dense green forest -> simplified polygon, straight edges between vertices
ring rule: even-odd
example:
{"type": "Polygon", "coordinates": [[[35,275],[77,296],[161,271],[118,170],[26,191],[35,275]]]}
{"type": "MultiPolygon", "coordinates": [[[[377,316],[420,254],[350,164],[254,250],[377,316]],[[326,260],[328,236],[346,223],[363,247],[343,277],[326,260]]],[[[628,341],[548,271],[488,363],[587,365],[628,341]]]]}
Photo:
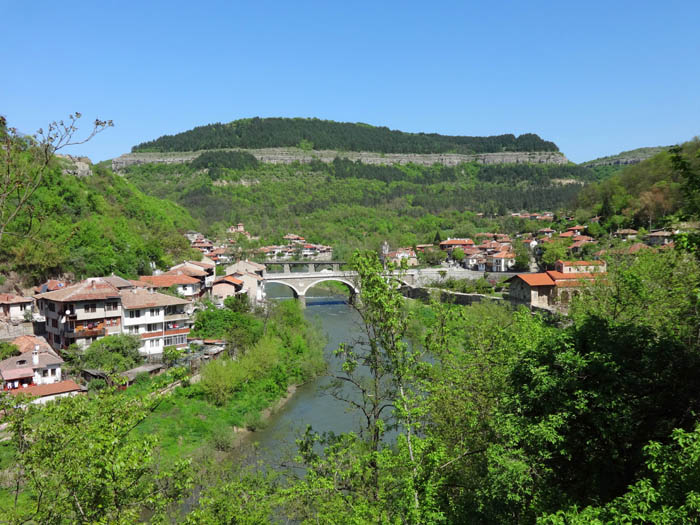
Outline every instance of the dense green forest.
{"type": "Polygon", "coordinates": [[[688,178],[677,165],[678,158],[692,169],[697,169],[700,165],[700,140],[695,139],[684,144],[674,154],[674,149],[663,151],[648,159],[637,164],[629,166],[605,179],[585,187],[578,196],[576,204],[578,208],[600,215],[609,229],[625,226],[640,227],[660,227],[685,218],[688,214],[687,186],[688,178]]]}
{"type": "Polygon", "coordinates": [[[158,197],[170,199],[185,207],[211,231],[216,232],[231,223],[244,222],[252,233],[270,239],[293,230],[302,232],[309,240],[348,247],[378,247],[384,239],[405,245],[432,241],[437,230],[453,235],[473,235],[483,221],[475,215],[480,212],[491,215],[524,210],[536,211],[564,209],[575,198],[583,183],[594,180],[595,176],[590,170],[571,165],[494,165],[464,164],[454,167],[436,166],[374,166],[337,158],[331,165],[316,161],[309,164],[277,165],[248,162],[248,167],[240,168],[241,158],[206,155],[206,159],[180,165],[148,164],[131,166],[124,176],[145,192],[158,197]]]}
{"type": "Polygon", "coordinates": [[[163,268],[175,260],[193,255],[182,232],[197,225],[185,209],[171,202],[146,195],[122,177],[103,166],[93,166],[91,176],[79,177],[62,173],[61,167],[55,162],[47,171],[41,183],[25,207],[12,221],[0,244],[0,259],[3,272],[16,271],[30,283],[68,273],[81,277],[109,274],[113,272],[127,277],[152,273],[151,263],[163,268]]]}
{"type": "Polygon", "coordinates": [[[191,130],[173,135],[166,135],[152,141],[145,142],[132,148],[132,152],[163,151],[190,151],[229,148],[256,148],[305,146],[317,149],[390,153],[461,153],[465,154],[510,151],[559,151],[553,142],[543,140],[535,134],[524,134],[517,137],[511,134],[486,137],[448,136],[436,134],[410,133],[359,123],[343,123],[316,119],[292,118],[255,118],[238,120],[227,124],[218,123],[197,127],[191,130]]]}

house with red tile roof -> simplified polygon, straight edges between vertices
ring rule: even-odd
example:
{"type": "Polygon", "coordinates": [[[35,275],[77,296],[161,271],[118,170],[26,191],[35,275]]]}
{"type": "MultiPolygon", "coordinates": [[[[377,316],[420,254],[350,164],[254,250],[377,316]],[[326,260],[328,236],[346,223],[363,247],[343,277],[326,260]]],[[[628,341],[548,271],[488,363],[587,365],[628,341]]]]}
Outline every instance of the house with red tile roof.
{"type": "Polygon", "coordinates": [[[18,355],[10,357],[0,361],[0,377],[2,381],[2,390],[8,390],[21,389],[29,386],[50,384],[61,381],[61,366],[64,361],[47,345],[36,344],[30,348],[22,346],[26,350],[18,355]]]}
{"type": "Polygon", "coordinates": [[[84,348],[94,341],[106,335],[120,333],[122,316],[120,294],[118,288],[101,278],[90,278],[75,284],[35,296],[37,307],[46,320],[47,342],[55,349],[65,348],[74,343],[84,348]]]}
{"type": "Polygon", "coordinates": [[[9,320],[23,320],[27,313],[31,314],[34,300],[32,298],[19,296],[14,294],[6,293],[2,293],[0,296],[0,319],[9,320]]]}
{"type": "Polygon", "coordinates": [[[454,248],[458,247],[463,248],[470,246],[474,246],[474,241],[470,239],[460,238],[456,239],[448,239],[439,243],[439,245],[441,250],[451,252],[454,248]]]}
{"type": "Polygon", "coordinates": [[[83,392],[82,388],[78,384],[71,380],[66,380],[49,384],[36,385],[15,389],[9,391],[13,396],[24,395],[32,397],[31,403],[38,404],[42,404],[61,397],[71,396],[79,394],[83,392]]]}
{"type": "Polygon", "coordinates": [[[139,350],[142,355],[161,355],[165,346],[183,347],[187,345],[187,340],[192,324],[189,313],[190,301],[169,295],[158,293],[152,289],[135,288],[121,292],[121,301],[123,312],[123,333],[139,336],[142,345],[139,350]]]}
{"type": "Polygon", "coordinates": [[[165,289],[174,288],[178,294],[190,299],[200,297],[202,293],[202,281],[196,277],[188,275],[186,270],[165,273],[160,275],[140,276],[139,280],[157,289],[165,289]]]}
{"type": "Polygon", "coordinates": [[[216,279],[212,288],[212,294],[213,298],[219,301],[223,301],[228,297],[242,293],[244,281],[232,275],[227,275],[216,279]]]}
{"type": "Polygon", "coordinates": [[[575,295],[579,293],[580,287],[593,282],[605,274],[606,267],[604,261],[559,261],[555,264],[556,270],[529,274],[519,274],[507,280],[510,284],[509,295],[512,300],[524,303],[534,307],[565,311],[575,295]]]}

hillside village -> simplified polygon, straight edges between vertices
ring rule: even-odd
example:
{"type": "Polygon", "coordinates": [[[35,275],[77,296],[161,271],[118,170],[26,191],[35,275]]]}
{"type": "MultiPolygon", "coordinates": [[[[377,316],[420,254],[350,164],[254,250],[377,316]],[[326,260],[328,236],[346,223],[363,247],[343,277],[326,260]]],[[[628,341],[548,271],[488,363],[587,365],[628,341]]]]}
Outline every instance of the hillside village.
{"type": "MultiPolygon", "coordinates": [[[[228,228],[225,239],[214,243],[198,232],[186,233],[192,249],[201,252],[202,260],[181,262],[164,271],[130,280],[114,275],[92,277],[76,282],[53,279],[35,287],[30,295],[0,294],[0,324],[6,327],[1,338],[18,348],[19,353],[0,361],[0,374],[4,390],[36,396],[38,402],[85,391],[87,382],[94,377],[106,377],[99,370],[66,377],[62,353],[73,347],[83,351],[93,343],[107,336],[126,334],[139,337],[139,352],[144,362],[136,372],[123,373],[127,383],[138,373],[156,374],[164,369],[163,356],[168,347],[182,350],[201,345],[216,347],[221,341],[204,341],[190,337],[196,312],[208,300],[221,307],[228,297],[242,296],[253,305],[264,305],[264,264],[244,259],[237,243],[240,239],[257,240],[239,223],[228,228]]],[[[548,224],[535,232],[512,235],[482,232],[471,238],[449,238],[438,242],[391,249],[385,242],[380,255],[386,263],[412,268],[438,266],[498,276],[509,300],[532,308],[564,313],[582,286],[605,278],[607,267],[604,257],[616,254],[634,255],[642,250],[673,248],[674,231],[660,230],[643,233],[628,228],[615,231],[605,240],[587,235],[588,225],[597,223],[594,216],[587,225],[557,226],[574,220],[568,216],[557,222],[553,212],[531,213],[524,212],[511,215],[548,224]],[[543,257],[549,247],[559,243],[562,257],[548,264],[543,257]],[[616,243],[616,247],[594,249],[604,240],[616,243]],[[581,261],[585,248],[591,259],[581,261]]],[[[284,237],[287,244],[252,247],[245,255],[262,262],[303,261],[331,261],[333,252],[330,246],[308,243],[303,236],[288,232],[284,237]]]]}

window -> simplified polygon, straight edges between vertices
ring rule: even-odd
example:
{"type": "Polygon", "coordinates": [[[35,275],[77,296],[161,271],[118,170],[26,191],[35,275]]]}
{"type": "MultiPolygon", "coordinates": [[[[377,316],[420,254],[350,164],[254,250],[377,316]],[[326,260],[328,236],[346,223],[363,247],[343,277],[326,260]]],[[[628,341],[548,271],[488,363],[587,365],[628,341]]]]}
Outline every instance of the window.
{"type": "Polygon", "coordinates": [[[147,329],[148,332],[154,332],[159,331],[160,328],[158,324],[148,324],[147,329]]]}
{"type": "Polygon", "coordinates": [[[89,303],[91,304],[86,304],[84,305],[84,309],[85,313],[95,313],[97,308],[95,303],[89,303]]]}
{"type": "Polygon", "coordinates": [[[108,311],[116,311],[118,308],[118,303],[116,302],[109,302],[105,303],[105,310],[108,311]]]}
{"type": "Polygon", "coordinates": [[[50,370],[50,375],[52,376],[56,376],[56,370],[57,369],[53,368],[51,369],[50,370]]]}
{"type": "Polygon", "coordinates": [[[42,377],[48,377],[48,371],[49,370],[46,369],[42,370],[42,377]]]}
{"type": "Polygon", "coordinates": [[[159,345],[159,340],[155,339],[151,340],[150,339],[149,344],[150,348],[157,348],[159,345]]]}
{"type": "Polygon", "coordinates": [[[129,313],[129,317],[133,319],[134,318],[140,318],[140,310],[130,310],[129,313]]]}
{"type": "Polygon", "coordinates": [[[54,312],[55,312],[55,303],[50,302],[49,304],[48,302],[48,307],[49,311],[54,312]]]}
{"type": "Polygon", "coordinates": [[[150,315],[153,317],[155,317],[159,315],[160,313],[160,309],[156,308],[151,308],[150,311],[150,315]]]}
{"type": "Polygon", "coordinates": [[[57,328],[58,326],[58,324],[56,319],[52,319],[51,321],[51,325],[53,328],[57,328]]]}

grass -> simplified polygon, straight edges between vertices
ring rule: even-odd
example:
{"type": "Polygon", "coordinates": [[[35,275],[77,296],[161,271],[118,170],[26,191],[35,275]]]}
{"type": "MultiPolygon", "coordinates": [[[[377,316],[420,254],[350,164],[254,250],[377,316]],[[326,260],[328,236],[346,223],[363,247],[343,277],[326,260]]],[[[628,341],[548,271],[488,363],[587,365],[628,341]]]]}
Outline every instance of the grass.
{"type": "Polygon", "coordinates": [[[205,399],[203,391],[196,384],[176,388],[174,392],[160,404],[153,414],[137,427],[137,431],[146,435],[156,435],[159,439],[159,447],[165,457],[173,459],[189,455],[208,443],[216,441],[222,436],[230,434],[234,427],[255,426],[259,420],[261,412],[282,396],[283,392],[275,394],[261,389],[262,384],[252,383],[250,387],[236,394],[224,406],[217,406],[205,399]]]}

